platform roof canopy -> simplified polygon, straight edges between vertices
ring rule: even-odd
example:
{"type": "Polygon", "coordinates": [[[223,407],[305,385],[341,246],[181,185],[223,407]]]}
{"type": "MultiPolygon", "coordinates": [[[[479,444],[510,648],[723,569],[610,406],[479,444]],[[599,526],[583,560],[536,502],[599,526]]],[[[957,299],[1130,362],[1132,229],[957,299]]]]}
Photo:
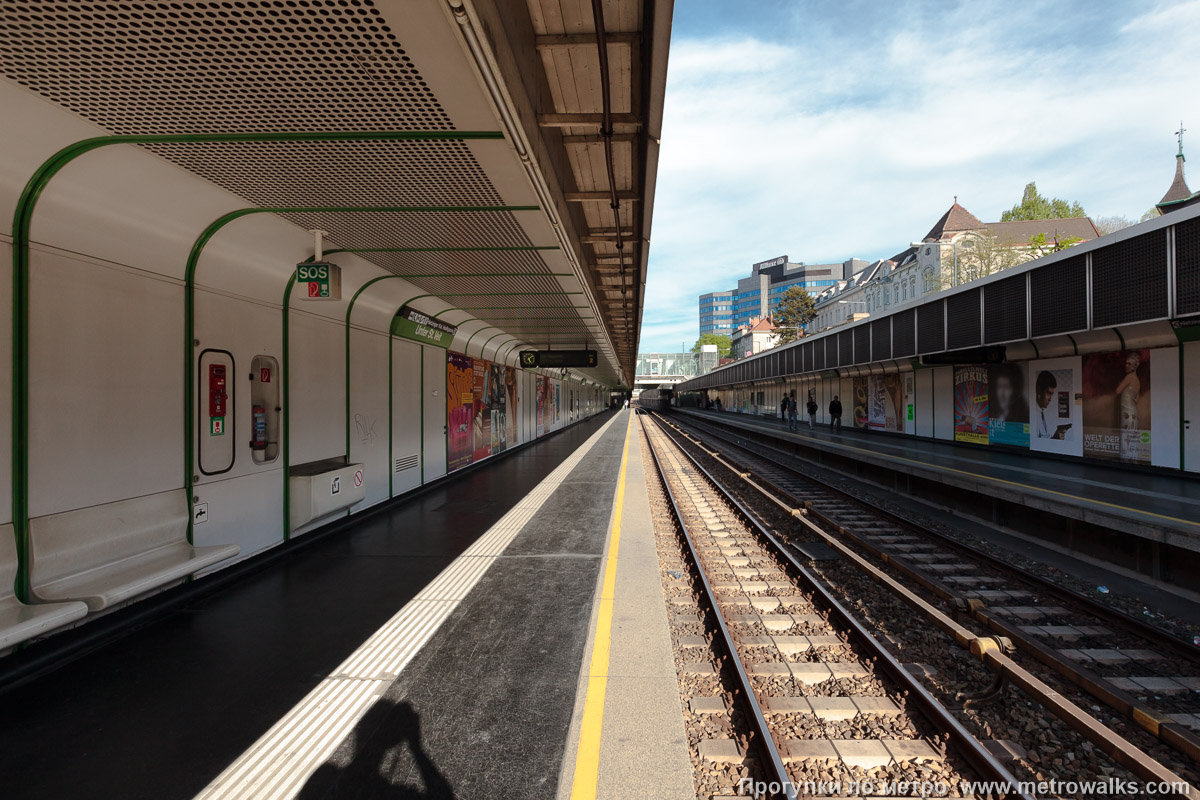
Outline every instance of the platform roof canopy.
{"type": "Polygon", "coordinates": [[[2,75],[116,135],[330,132],[328,141],[149,144],[147,149],[243,198],[251,205],[297,209],[279,215],[304,229],[323,229],[328,248],[351,250],[456,308],[446,320],[477,318],[514,337],[515,348],[599,349],[599,368],[579,371],[607,385],[631,383],[637,350],[670,25],[670,3],[659,0],[603,0],[597,9],[582,0],[203,0],[171,2],[8,0],[0,18],[2,75]],[[335,133],[376,131],[493,132],[498,137],[428,141],[338,141],[335,133]],[[397,212],[369,210],[384,207],[480,208],[499,205],[529,210],[397,212]],[[609,81],[602,81],[596,10],[606,42],[609,81]],[[605,119],[611,135],[611,159],[606,157],[605,119]]]}

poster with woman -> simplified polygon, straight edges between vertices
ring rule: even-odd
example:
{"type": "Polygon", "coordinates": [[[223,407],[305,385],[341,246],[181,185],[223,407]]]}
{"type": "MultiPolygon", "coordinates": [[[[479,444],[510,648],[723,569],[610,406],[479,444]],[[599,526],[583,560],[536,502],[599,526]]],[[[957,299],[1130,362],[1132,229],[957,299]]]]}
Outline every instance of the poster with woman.
{"type": "Polygon", "coordinates": [[[1151,401],[1150,350],[1142,349],[1093,354],[1083,356],[1083,451],[1085,456],[1104,459],[1149,464],[1151,457],[1151,401]]]}
{"type": "Polygon", "coordinates": [[[988,443],[1025,447],[1029,447],[1029,408],[1025,392],[1025,365],[1019,362],[990,365],[987,370],[988,392],[988,443]]]}
{"type": "Polygon", "coordinates": [[[978,444],[989,444],[989,411],[988,374],[987,368],[982,366],[956,366],[954,370],[954,440],[978,444]]]}
{"type": "Polygon", "coordinates": [[[447,375],[446,390],[447,412],[447,463],[449,472],[470,465],[472,458],[472,440],[471,428],[474,415],[474,379],[472,359],[464,355],[448,352],[447,357],[447,375]]]}
{"type": "Polygon", "coordinates": [[[1032,450],[1080,456],[1083,449],[1082,422],[1081,357],[1066,357],[1029,362],[1028,404],[1030,419],[1030,446],[1032,450]]]}

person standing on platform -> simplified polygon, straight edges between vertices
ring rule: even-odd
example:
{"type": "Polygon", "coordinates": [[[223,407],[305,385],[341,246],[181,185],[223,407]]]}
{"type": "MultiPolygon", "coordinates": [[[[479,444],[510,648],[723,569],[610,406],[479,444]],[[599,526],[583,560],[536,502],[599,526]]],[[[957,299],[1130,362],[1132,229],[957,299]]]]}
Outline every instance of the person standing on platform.
{"type": "Polygon", "coordinates": [[[839,397],[835,395],[828,408],[831,419],[831,429],[840,432],[841,423],[841,419],[843,411],[839,397]]]}
{"type": "Polygon", "coordinates": [[[810,430],[811,431],[815,430],[815,418],[818,410],[818,406],[814,398],[810,394],[806,408],[808,415],[810,430]]]}
{"type": "Polygon", "coordinates": [[[787,422],[788,398],[786,394],[785,394],[781,401],[780,410],[780,416],[782,421],[787,422]]]}
{"type": "Polygon", "coordinates": [[[797,405],[794,397],[786,397],[787,406],[788,428],[790,432],[797,432],[797,405]]]}

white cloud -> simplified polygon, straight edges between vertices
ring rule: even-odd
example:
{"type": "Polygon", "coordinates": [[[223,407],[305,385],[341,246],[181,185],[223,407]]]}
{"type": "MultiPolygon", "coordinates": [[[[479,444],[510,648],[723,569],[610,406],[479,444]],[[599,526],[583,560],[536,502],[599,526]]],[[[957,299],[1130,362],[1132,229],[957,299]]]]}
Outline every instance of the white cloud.
{"type": "Polygon", "coordinates": [[[797,26],[794,44],[767,43],[748,37],[676,40],[672,46],[641,350],[673,349],[696,338],[696,298],[699,293],[732,287],[754,261],[784,254],[810,263],[887,257],[925,233],[957,195],[966,207],[987,221],[1018,200],[1025,182],[1036,180],[1042,192],[1082,202],[1091,214],[1140,216],[1168,187],[1174,167],[1172,129],[1190,114],[1200,135],[1194,76],[1200,74],[1200,56],[1192,45],[1200,31],[1200,1],[1160,6],[1084,40],[1066,20],[1050,29],[1048,7],[964,5],[943,15],[934,27],[923,26],[919,14],[900,13],[879,42],[806,36],[806,27],[797,26]]]}

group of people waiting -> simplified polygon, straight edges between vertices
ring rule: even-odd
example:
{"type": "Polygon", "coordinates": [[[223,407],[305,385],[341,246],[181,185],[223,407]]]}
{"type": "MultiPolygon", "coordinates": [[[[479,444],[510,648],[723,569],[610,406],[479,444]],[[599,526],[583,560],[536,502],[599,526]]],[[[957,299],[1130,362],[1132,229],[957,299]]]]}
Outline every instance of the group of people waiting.
{"type": "MultiPolygon", "coordinates": [[[[798,415],[797,404],[794,392],[783,396],[780,409],[781,417],[787,422],[789,431],[796,432],[798,428],[798,415]]],[[[840,431],[843,410],[839,397],[835,395],[829,405],[828,410],[830,417],[830,426],[832,430],[840,431]]],[[[806,409],[810,430],[814,430],[818,406],[814,398],[810,395],[806,405],[806,409]]]]}

